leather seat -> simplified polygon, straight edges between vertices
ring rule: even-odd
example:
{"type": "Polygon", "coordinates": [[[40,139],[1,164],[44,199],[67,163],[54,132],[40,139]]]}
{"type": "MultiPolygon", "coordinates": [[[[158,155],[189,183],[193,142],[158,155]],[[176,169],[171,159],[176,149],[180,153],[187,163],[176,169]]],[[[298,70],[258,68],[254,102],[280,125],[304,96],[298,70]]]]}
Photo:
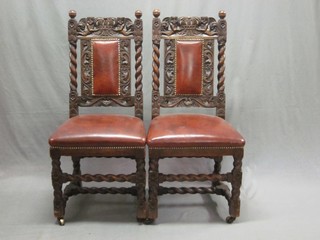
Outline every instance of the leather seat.
{"type": "Polygon", "coordinates": [[[147,137],[147,143],[149,147],[231,147],[240,147],[244,146],[245,142],[244,138],[227,122],[219,117],[207,115],[195,114],[177,114],[173,115],[162,115],[153,119],[150,126],[147,137]]]}
{"type": "Polygon", "coordinates": [[[117,115],[80,115],[69,119],[65,122],[53,133],[49,139],[50,146],[55,147],[111,147],[130,146],[141,147],[145,146],[146,139],[145,136],[145,131],[142,120],[134,116],[117,115]]]}

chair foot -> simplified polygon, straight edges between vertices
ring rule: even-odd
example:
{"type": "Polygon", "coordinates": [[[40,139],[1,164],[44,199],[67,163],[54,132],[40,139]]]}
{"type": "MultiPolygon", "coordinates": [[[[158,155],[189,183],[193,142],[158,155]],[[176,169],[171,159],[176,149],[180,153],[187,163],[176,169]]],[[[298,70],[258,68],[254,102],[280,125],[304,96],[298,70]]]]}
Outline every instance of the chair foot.
{"type": "Polygon", "coordinates": [[[144,224],[148,225],[153,224],[155,220],[150,218],[146,218],[144,221],[144,224]]]}
{"type": "Polygon", "coordinates": [[[145,219],[143,218],[136,218],[137,222],[141,223],[145,221],[145,219]]]}
{"type": "Polygon", "coordinates": [[[226,222],[230,224],[234,222],[236,218],[237,217],[229,216],[226,218],[226,222]]]}
{"type": "Polygon", "coordinates": [[[59,225],[62,226],[64,226],[65,223],[64,218],[58,218],[57,220],[59,225]]]}

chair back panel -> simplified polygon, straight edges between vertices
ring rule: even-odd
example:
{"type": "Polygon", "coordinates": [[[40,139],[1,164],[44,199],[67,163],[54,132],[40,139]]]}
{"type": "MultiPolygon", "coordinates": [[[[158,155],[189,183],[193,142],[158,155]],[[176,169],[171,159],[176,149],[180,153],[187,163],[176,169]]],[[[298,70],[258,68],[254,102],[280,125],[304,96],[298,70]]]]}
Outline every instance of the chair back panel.
{"type": "Polygon", "coordinates": [[[100,96],[109,95],[120,95],[120,89],[120,62],[119,55],[120,57],[119,44],[119,40],[101,40],[91,40],[91,48],[92,72],[91,76],[92,78],[92,95],[100,96]]]}
{"type": "Polygon", "coordinates": [[[106,38],[102,38],[94,39],[96,38],[87,40],[81,39],[81,58],[82,72],[81,76],[82,80],[81,93],[83,98],[88,99],[94,97],[99,98],[102,96],[131,96],[131,60],[130,49],[124,46],[130,46],[130,40],[126,39],[106,38]]]}
{"type": "Polygon", "coordinates": [[[141,63],[142,41],[142,21],[138,12],[134,23],[131,19],[122,17],[116,18],[96,18],[90,17],[80,19],[78,23],[72,16],[69,22],[70,63],[70,117],[78,115],[78,107],[107,106],[135,107],[135,115],[142,118],[142,67],[141,63]],[[132,59],[131,52],[131,43],[133,40],[135,44],[135,67],[136,71],[135,76],[136,80],[135,85],[135,94],[131,94],[131,63],[132,59]],[[78,97],[77,86],[77,57],[76,50],[78,39],[80,42],[80,50],[81,56],[80,60],[81,66],[81,95],[78,97]]]}
{"type": "Polygon", "coordinates": [[[175,95],[198,95],[202,93],[202,81],[203,63],[202,59],[203,51],[203,42],[200,40],[175,40],[175,48],[176,52],[175,57],[176,61],[175,62],[175,95]]]}
{"type": "Polygon", "coordinates": [[[223,17],[218,21],[211,17],[167,17],[162,20],[158,18],[160,13],[155,12],[153,22],[153,92],[152,119],[160,114],[160,108],[185,107],[193,107],[216,108],[222,118],[224,115],[224,85],[221,85],[221,80],[224,81],[224,53],[220,54],[221,49],[225,50],[226,34],[226,23],[223,17]],[[217,94],[214,93],[214,56],[215,42],[217,42],[219,52],[218,55],[218,70],[223,70],[218,72],[218,83],[220,79],[220,84],[217,90],[217,94]],[[163,65],[164,72],[163,83],[163,95],[159,93],[160,79],[160,42],[163,41],[164,50],[163,65]],[[223,62],[219,62],[223,59],[223,62]]]}

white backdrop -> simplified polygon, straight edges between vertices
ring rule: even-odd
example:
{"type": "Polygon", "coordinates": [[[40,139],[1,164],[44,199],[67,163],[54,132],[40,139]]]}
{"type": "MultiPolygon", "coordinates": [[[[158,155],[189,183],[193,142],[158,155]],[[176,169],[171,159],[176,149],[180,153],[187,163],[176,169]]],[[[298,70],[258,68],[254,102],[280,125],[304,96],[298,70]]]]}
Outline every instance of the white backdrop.
{"type": "MultiPolygon", "coordinates": [[[[228,0],[138,0],[134,1],[126,0],[45,0],[0,0],[0,108],[0,239],[56,239],[62,237],[74,239],[161,239],[168,237],[179,239],[210,239],[214,237],[220,239],[311,239],[320,236],[319,224],[320,142],[320,16],[320,0],[303,1],[293,0],[228,0]],[[89,16],[129,16],[133,19],[135,10],[140,9],[143,13],[144,28],[143,59],[144,91],[145,95],[144,110],[146,128],[150,122],[151,82],[151,33],[152,11],[156,8],[160,9],[161,17],[174,15],[181,16],[193,16],[198,15],[218,17],[218,11],[222,9],[227,12],[228,32],[226,63],[227,120],[234,124],[247,140],[243,169],[244,175],[241,216],[232,226],[223,222],[227,208],[224,201],[217,197],[197,196],[163,196],[160,201],[159,218],[155,226],[138,225],[134,218],[133,198],[125,196],[80,196],[69,202],[67,210],[67,224],[62,229],[55,225],[52,210],[52,189],[50,179],[50,162],[47,139],[51,132],[68,117],[69,64],[67,34],[68,10],[75,9],[78,14],[77,19],[89,16]]],[[[200,170],[208,167],[207,163],[200,165],[186,160],[185,172],[195,166],[200,170]]],[[[93,166],[85,161],[84,167],[90,170],[93,166]]]]}

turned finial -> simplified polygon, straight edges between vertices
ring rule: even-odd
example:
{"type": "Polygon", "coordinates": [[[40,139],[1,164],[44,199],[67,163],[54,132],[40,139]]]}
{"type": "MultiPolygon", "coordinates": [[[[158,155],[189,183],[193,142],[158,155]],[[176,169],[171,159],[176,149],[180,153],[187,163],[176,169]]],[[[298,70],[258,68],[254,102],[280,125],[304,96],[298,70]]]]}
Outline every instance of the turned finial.
{"type": "Polygon", "coordinates": [[[160,15],[160,10],[158,9],[154,9],[153,14],[154,17],[159,17],[160,15]]]}
{"type": "Polygon", "coordinates": [[[77,14],[75,10],[70,10],[69,13],[70,18],[72,18],[72,19],[76,17],[76,13],[77,14]]]}
{"type": "Polygon", "coordinates": [[[135,14],[136,18],[140,19],[142,15],[142,12],[140,10],[136,10],[135,14]]]}
{"type": "Polygon", "coordinates": [[[223,19],[226,17],[226,12],[222,10],[220,11],[219,12],[219,16],[222,20],[223,19]]]}

